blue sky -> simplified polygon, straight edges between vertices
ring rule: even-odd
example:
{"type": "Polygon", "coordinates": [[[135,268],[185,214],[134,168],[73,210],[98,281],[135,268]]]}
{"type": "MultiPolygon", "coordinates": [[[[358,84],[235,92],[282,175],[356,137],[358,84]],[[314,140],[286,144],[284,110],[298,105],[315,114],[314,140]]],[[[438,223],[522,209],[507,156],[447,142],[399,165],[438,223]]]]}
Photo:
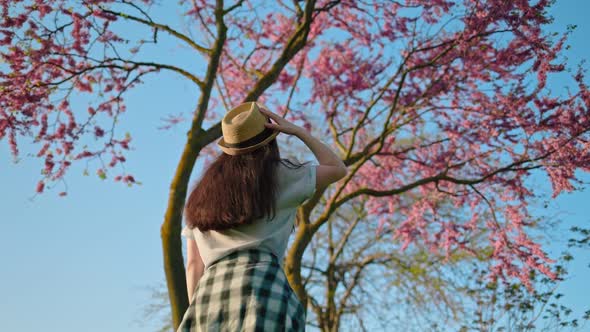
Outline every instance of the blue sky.
{"type": "MultiPolygon", "coordinates": [[[[134,150],[127,153],[126,167],[143,185],[131,188],[110,180],[102,181],[94,173],[96,163],[89,167],[90,176],[83,176],[84,163],[74,164],[66,176],[68,196],[58,198],[57,193],[65,189],[64,183],[57,183],[48,193],[34,197],[35,184],[40,178],[41,163],[39,159],[27,157],[26,152],[37,151],[29,149],[26,140],[21,144],[21,161],[13,163],[6,141],[0,141],[0,202],[2,210],[0,240],[0,313],[0,331],[143,331],[156,329],[153,323],[138,323],[144,319],[142,311],[147,303],[152,303],[150,287],[156,287],[165,280],[163,271],[160,229],[168,198],[169,185],[185,140],[186,125],[167,131],[157,130],[166,114],[190,113],[198,98],[195,87],[176,75],[164,73],[129,93],[127,100],[128,110],[121,118],[118,133],[131,132],[134,150]]],[[[590,33],[590,24],[584,22],[584,15],[590,11],[590,2],[561,0],[552,9],[555,20],[550,29],[564,32],[568,24],[577,24],[578,28],[570,39],[571,48],[567,54],[572,63],[577,63],[583,58],[590,58],[590,47],[585,39],[590,33]]],[[[564,303],[579,312],[584,309],[590,294],[588,286],[590,255],[582,251],[574,251],[576,261],[572,264],[570,278],[559,287],[565,295],[564,303]]],[[[550,209],[538,213],[557,214],[565,220],[560,229],[566,229],[573,225],[589,225],[587,204],[590,200],[590,188],[580,192],[562,195],[550,204],[550,209]]],[[[555,256],[564,249],[563,233],[557,232],[547,247],[555,256]]],[[[176,47],[163,41],[162,50],[165,57],[187,56],[176,47]]],[[[549,199],[549,189],[543,177],[533,179],[549,199]]],[[[198,162],[193,175],[194,180],[201,168],[198,162]]],[[[178,15],[171,8],[165,15],[178,15]]],[[[590,176],[584,175],[585,181],[590,181],[590,176]]]]}

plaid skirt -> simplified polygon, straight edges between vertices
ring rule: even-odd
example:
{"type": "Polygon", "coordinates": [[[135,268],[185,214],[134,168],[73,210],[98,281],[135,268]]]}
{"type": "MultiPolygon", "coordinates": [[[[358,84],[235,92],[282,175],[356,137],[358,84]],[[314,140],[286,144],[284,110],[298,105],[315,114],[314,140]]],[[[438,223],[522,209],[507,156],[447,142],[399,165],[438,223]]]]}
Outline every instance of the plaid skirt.
{"type": "Polygon", "coordinates": [[[266,251],[255,249],[246,249],[234,252],[222,258],[208,267],[199,281],[195,289],[192,300],[176,332],[211,331],[305,331],[305,311],[301,303],[290,286],[276,256],[266,251]]]}

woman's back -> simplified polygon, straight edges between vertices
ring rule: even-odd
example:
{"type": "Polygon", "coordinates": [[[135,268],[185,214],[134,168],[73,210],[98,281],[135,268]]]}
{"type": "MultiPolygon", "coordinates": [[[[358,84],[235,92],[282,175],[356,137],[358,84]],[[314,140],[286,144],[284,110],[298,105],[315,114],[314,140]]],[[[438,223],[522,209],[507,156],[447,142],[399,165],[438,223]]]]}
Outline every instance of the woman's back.
{"type": "Polygon", "coordinates": [[[315,190],[317,165],[305,164],[298,168],[290,168],[282,163],[278,163],[276,168],[278,187],[276,202],[276,212],[274,218],[268,217],[255,220],[251,224],[239,225],[230,229],[219,231],[212,230],[201,233],[198,228],[190,229],[186,225],[182,231],[182,236],[196,240],[205,268],[208,268],[212,263],[236,250],[251,248],[260,248],[268,251],[276,256],[282,264],[282,258],[286,249],[289,236],[293,229],[296,210],[299,205],[312,196],[315,190]]]}

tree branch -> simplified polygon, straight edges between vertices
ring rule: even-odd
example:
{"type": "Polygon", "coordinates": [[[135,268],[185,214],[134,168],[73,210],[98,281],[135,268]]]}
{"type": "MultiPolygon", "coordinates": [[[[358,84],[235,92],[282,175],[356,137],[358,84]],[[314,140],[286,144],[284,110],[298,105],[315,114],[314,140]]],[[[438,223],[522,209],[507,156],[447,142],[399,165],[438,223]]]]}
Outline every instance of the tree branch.
{"type": "Polygon", "coordinates": [[[167,25],[162,24],[154,22],[150,19],[145,19],[124,13],[111,10],[98,6],[103,12],[132,21],[138,22],[156,29],[159,29],[169,33],[171,35],[183,41],[197,51],[206,55],[211,55],[212,50],[198,44],[187,36],[173,29],[167,25]]]}

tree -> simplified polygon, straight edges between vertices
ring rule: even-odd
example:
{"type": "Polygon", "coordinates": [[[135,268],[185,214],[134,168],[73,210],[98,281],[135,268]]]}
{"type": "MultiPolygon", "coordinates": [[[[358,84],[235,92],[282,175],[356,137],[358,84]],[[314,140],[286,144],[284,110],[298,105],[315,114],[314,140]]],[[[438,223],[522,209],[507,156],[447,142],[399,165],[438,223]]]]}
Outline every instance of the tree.
{"type": "MultiPolygon", "coordinates": [[[[430,253],[424,246],[416,245],[402,252],[391,250],[391,235],[395,232],[393,228],[379,230],[377,222],[367,222],[367,212],[363,207],[363,201],[350,206],[352,210],[342,209],[334,214],[337,222],[330,223],[316,234],[309,247],[309,253],[302,262],[304,284],[308,294],[312,316],[309,323],[322,331],[353,330],[357,331],[390,330],[392,326],[410,331],[428,329],[431,321],[441,322],[444,318],[459,320],[466,295],[459,291],[463,286],[465,277],[463,265],[478,258],[459,252],[452,253],[448,258],[443,255],[430,253]]],[[[476,232],[479,237],[483,232],[476,232]]]]}
{"type": "MultiPolygon", "coordinates": [[[[571,76],[572,90],[563,96],[546,87],[548,78],[568,71],[563,54],[570,30],[560,35],[543,32],[542,27],[551,21],[548,11],[551,1],[458,0],[356,1],[345,0],[265,1],[182,0],[178,3],[190,25],[183,31],[174,22],[155,17],[154,1],[98,0],[76,2],[64,0],[36,1],[11,0],[2,2],[0,53],[4,62],[0,76],[0,138],[7,138],[14,158],[18,156],[18,136],[32,136],[40,147],[37,156],[44,159],[43,176],[36,189],[42,193],[47,182],[61,180],[74,160],[98,160],[97,175],[107,177],[107,169],[121,164],[132,137],[114,138],[118,114],[125,111],[124,94],[141,83],[144,76],[170,70],[194,83],[199,94],[182,154],[172,180],[169,201],[161,231],[165,270],[173,324],[176,328],[187,304],[180,234],[183,206],[190,174],[197,157],[210,154],[206,147],[221,135],[219,123],[204,129],[204,118],[221,119],[216,109],[226,110],[240,102],[258,100],[321,135],[335,145],[349,169],[348,176],[330,189],[319,191],[298,210],[299,228],[286,256],[286,275],[297,294],[307,305],[309,294],[302,277],[302,256],[318,232],[339,222],[335,215],[339,210],[360,202],[380,230],[389,230],[393,240],[391,250],[415,247],[449,258],[455,252],[483,255],[493,263],[488,272],[493,281],[518,279],[531,289],[531,270],[555,279],[550,260],[539,246],[526,232],[533,224],[527,206],[535,194],[524,182],[534,170],[546,172],[553,186],[553,197],[575,188],[577,170],[589,171],[590,96],[581,65],[571,76]],[[157,47],[162,38],[170,38],[185,46],[207,65],[201,74],[183,67],[150,59],[146,48],[157,47]],[[469,238],[476,229],[486,228],[490,252],[482,252],[469,238]],[[73,93],[96,97],[83,112],[72,104],[73,93]],[[133,25],[146,28],[144,38],[126,40],[123,31],[133,25]],[[81,142],[94,139],[105,146],[92,150],[81,142]],[[319,117],[324,126],[313,126],[312,115],[319,117]],[[112,154],[111,162],[105,166],[102,156],[112,154]],[[112,118],[110,129],[99,123],[112,118]],[[451,205],[457,213],[445,213],[451,205]]],[[[116,175],[113,180],[135,184],[131,173],[116,175]]]]}

